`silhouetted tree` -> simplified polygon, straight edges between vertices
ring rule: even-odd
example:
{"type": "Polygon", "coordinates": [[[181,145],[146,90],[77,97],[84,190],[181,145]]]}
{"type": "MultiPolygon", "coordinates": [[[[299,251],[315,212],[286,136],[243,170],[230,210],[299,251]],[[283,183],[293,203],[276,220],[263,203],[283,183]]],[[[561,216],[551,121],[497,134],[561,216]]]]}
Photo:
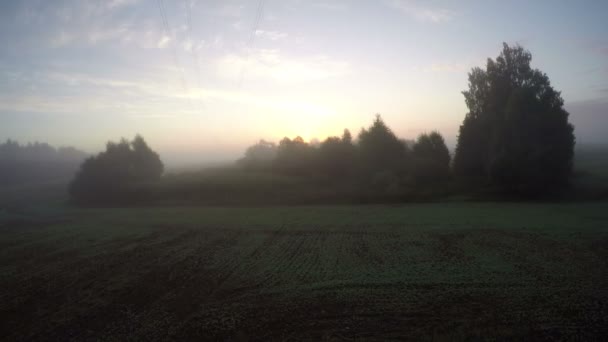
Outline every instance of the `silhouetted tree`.
{"type": "Polygon", "coordinates": [[[406,145],[401,142],[384,122],[381,117],[377,115],[372,125],[367,129],[362,129],[359,135],[359,139],[358,144],[360,161],[362,164],[362,168],[372,173],[383,171],[389,171],[395,173],[399,173],[404,171],[407,164],[407,155],[409,151],[406,145]]]}
{"type": "Polygon", "coordinates": [[[488,59],[486,69],[474,68],[469,74],[469,89],[463,92],[469,110],[460,129],[454,163],[454,170],[457,176],[471,183],[494,186],[506,191],[522,194],[541,194],[551,189],[555,189],[567,183],[572,169],[574,142],[573,126],[568,122],[568,114],[563,108],[563,100],[558,92],[553,89],[546,74],[530,66],[531,54],[519,46],[511,47],[505,43],[502,51],[496,60],[488,59]]]}
{"type": "Polygon", "coordinates": [[[81,163],[88,155],[83,152],[70,147],[62,147],[57,149],[46,143],[35,142],[22,145],[15,141],[9,139],[4,143],[0,143],[0,185],[6,184],[8,185],[28,183],[61,182],[71,179],[81,163]]]}
{"type": "Polygon", "coordinates": [[[147,182],[158,180],[164,171],[164,166],[160,159],[159,155],[151,149],[140,135],[137,135],[131,143],[133,158],[134,172],[139,181],[147,182]]]}
{"type": "Polygon", "coordinates": [[[83,202],[115,200],[124,193],[128,187],[135,184],[157,181],[163,173],[163,165],[157,153],[150,149],[142,137],[138,135],[130,144],[126,139],[121,139],[120,143],[108,142],[106,146],[106,151],[102,152],[95,156],[89,158],[82,164],[80,169],[71,183],[69,189],[70,194],[74,200],[83,202]]]}
{"type": "Polygon", "coordinates": [[[257,143],[249,147],[245,152],[245,156],[238,161],[238,164],[246,168],[253,169],[260,169],[270,167],[272,162],[274,161],[277,155],[277,148],[276,144],[272,142],[268,142],[262,139],[257,143]]]}
{"type": "Polygon", "coordinates": [[[286,137],[280,141],[277,150],[277,156],[275,162],[276,167],[282,172],[294,175],[303,175],[310,174],[314,166],[315,158],[314,148],[307,143],[299,136],[292,140],[286,137]]]}
{"type": "Polygon", "coordinates": [[[345,128],[342,138],[336,137],[328,137],[319,147],[318,154],[318,160],[321,172],[324,174],[336,179],[340,178],[344,179],[349,177],[353,170],[355,159],[355,148],[352,142],[352,137],[349,131],[345,128]]]}
{"type": "Polygon", "coordinates": [[[358,144],[358,172],[362,182],[371,185],[371,190],[377,195],[399,196],[403,194],[405,185],[408,181],[409,176],[408,172],[409,162],[409,149],[391,130],[384,122],[378,114],[372,125],[367,129],[362,129],[359,135],[358,144]]]}
{"type": "Polygon", "coordinates": [[[342,137],[342,142],[347,145],[353,145],[352,135],[348,129],[344,129],[342,137]]]}
{"type": "Polygon", "coordinates": [[[420,135],[414,144],[412,149],[412,153],[414,157],[414,163],[413,172],[417,183],[424,184],[445,182],[449,176],[450,166],[450,156],[449,151],[442,136],[437,132],[430,132],[432,133],[420,135]]]}

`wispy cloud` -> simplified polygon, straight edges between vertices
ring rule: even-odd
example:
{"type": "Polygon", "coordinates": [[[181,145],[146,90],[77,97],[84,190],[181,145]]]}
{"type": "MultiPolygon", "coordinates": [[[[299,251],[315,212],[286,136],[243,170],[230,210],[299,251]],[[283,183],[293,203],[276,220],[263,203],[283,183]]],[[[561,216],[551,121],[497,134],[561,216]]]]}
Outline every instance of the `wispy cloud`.
{"type": "MultiPolygon", "coordinates": [[[[82,73],[51,72],[35,76],[45,83],[64,90],[61,95],[40,92],[27,94],[0,94],[0,111],[21,112],[34,112],[52,114],[89,115],[113,113],[139,119],[157,119],[200,114],[201,107],[191,101],[217,101],[302,114],[309,114],[313,113],[325,115],[333,114],[331,110],[315,103],[296,98],[286,98],[281,96],[254,94],[250,92],[191,86],[186,93],[178,84],[167,84],[162,78],[141,80],[102,77],[82,73]]],[[[25,77],[22,75],[14,75],[14,77],[25,77]]]]}
{"type": "Polygon", "coordinates": [[[225,4],[217,8],[215,8],[210,11],[215,15],[222,17],[229,18],[241,18],[243,15],[245,10],[245,6],[243,5],[231,4],[225,4]]]}
{"type": "Polygon", "coordinates": [[[259,30],[259,29],[255,31],[255,35],[261,38],[269,39],[270,40],[275,41],[286,38],[288,34],[283,32],[273,31],[259,30]]]}
{"type": "Polygon", "coordinates": [[[432,8],[414,1],[406,0],[391,0],[387,2],[389,6],[421,22],[440,23],[450,21],[454,16],[454,12],[444,8],[432,8]]]}
{"type": "Polygon", "coordinates": [[[434,63],[424,66],[417,66],[412,68],[414,71],[431,72],[445,73],[445,72],[449,73],[454,72],[463,72],[471,68],[467,65],[462,63],[434,63]]]}
{"type": "Polygon", "coordinates": [[[348,8],[347,4],[344,2],[340,2],[335,0],[333,1],[324,1],[313,3],[312,6],[315,7],[327,10],[336,11],[342,11],[348,8]]]}
{"type": "Polygon", "coordinates": [[[157,44],[157,47],[162,49],[163,48],[167,47],[171,40],[171,39],[169,36],[165,35],[163,35],[159,40],[157,44]]]}
{"type": "Polygon", "coordinates": [[[273,50],[259,49],[252,52],[248,55],[229,54],[219,59],[217,66],[218,71],[222,77],[232,79],[237,79],[242,71],[247,78],[254,78],[272,80],[284,83],[315,81],[331,78],[345,76],[351,72],[350,64],[343,61],[335,61],[325,56],[319,56],[304,58],[296,58],[286,57],[281,54],[279,50],[273,50]]]}
{"type": "Polygon", "coordinates": [[[119,7],[131,5],[135,4],[139,2],[139,0],[110,0],[109,2],[108,0],[107,7],[110,9],[118,8],[119,7]]]}
{"type": "Polygon", "coordinates": [[[50,46],[56,48],[68,45],[69,44],[75,39],[74,35],[65,31],[60,31],[51,37],[49,42],[50,46]]]}

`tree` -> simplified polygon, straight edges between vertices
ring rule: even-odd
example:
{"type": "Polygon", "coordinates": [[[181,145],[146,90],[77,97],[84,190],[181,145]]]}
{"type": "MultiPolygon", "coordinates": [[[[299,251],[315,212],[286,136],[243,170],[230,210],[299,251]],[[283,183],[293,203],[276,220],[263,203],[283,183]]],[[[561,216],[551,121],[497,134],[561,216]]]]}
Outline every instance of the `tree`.
{"type": "Polygon", "coordinates": [[[364,184],[367,183],[374,195],[396,197],[400,196],[404,193],[406,185],[409,181],[409,147],[401,141],[384,122],[378,114],[372,125],[367,129],[362,129],[359,135],[358,148],[358,170],[360,179],[364,184]]]}
{"type": "Polygon", "coordinates": [[[442,136],[437,132],[434,131],[428,134],[421,134],[413,145],[412,152],[414,159],[414,176],[417,182],[421,184],[428,184],[442,182],[446,181],[449,175],[450,167],[450,156],[449,151],[442,136]]]}
{"type": "Polygon", "coordinates": [[[272,142],[268,142],[262,139],[256,144],[251,146],[247,149],[243,158],[238,161],[239,164],[244,167],[250,169],[261,169],[270,166],[275,159],[277,155],[277,148],[276,144],[272,142]]]}
{"type": "Polygon", "coordinates": [[[157,181],[163,173],[163,165],[158,154],[151,149],[141,136],[137,135],[131,143],[123,139],[118,143],[108,142],[105,151],[85,160],[69,187],[70,197],[79,202],[86,202],[115,200],[124,193],[127,188],[138,183],[147,183],[157,181]]]}
{"type": "Polygon", "coordinates": [[[318,153],[318,161],[322,173],[334,179],[348,179],[353,170],[355,158],[355,149],[352,143],[352,137],[349,131],[345,128],[342,138],[336,137],[329,137],[319,146],[318,153]]]}
{"type": "Polygon", "coordinates": [[[305,175],[311,173],[314,163],[315,152],[314,148],[307,143],[299,136],[298,136],[292,140],[286,137],[280,141],[277,151],[275,162],[276,167],[282,172],[294,175],[305,175]]]}
{"type": "Polygon", "coordinates": [[[389,171],[395,173],[399,173],[404,171],[406,166],[408,149],[406,145],[402,143],[385,123],[379,115],[377,115],[372,125],[367,129],[362,129],[359,135],[359,154],[363,169],[373,173],[380,171],[389,171]]]}
{"type": "Polygon", "coordinates": [[[511,47],[505,43],[502,51],[496,60],[488,59],[486,69],[474,68],[469,74],[469,89],[463,92],[466,104],[469,110],[460,128],[454,163],[454,172],[461,179],[470,184],[487,185],[512,193],[530,195],[540,195],[560,188],[566,185],[571,175],[575,142],[572,125],[568,121],[568,112],[563,109],[563,100],[559,92],[553,89],[546,74],[530,67],[531,53],[520,46],[511,47]]]}
{"type": "Polygon", "coordinates": [[[46,143],[35,142],[22,145],[15,141],[9,139],[4,143],[0,143],[0,186],[7,184],[53,182],[67,180],[71,179],[82,162],[87,156],[87,154],[74,148],[68,147],[64,147],[56,148],[46,143]]]}
{"type": "Polygon", "coordinates": [[[342,142],[347,145],[351,145],[351,147],[353,143],[352,139],[352,136],[349,130],[348,129],[344,129],[342,137],[342,142]]]}
{"type": "Polygon", "coordinates": [[[158,154],[149,147],[141,135],[137,135],[131,143],[133,158],[133,164],[135,177],[137,177],[138,181],[147,182],[158,180],[164,171],[164,167],[158,154]]]}

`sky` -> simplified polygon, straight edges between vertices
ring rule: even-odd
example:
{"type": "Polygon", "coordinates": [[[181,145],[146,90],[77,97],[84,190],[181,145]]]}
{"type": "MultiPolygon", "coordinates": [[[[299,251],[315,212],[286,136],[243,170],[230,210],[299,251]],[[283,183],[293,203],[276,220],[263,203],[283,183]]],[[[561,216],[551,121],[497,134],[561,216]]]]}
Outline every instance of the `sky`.
{"type": "Polygon", "coordinates": [[[261,139],[279,141],[283,136],[323,139],[349,129],[355,134],[370,123],[378,112],[398,136],[411,139],[424,132],[439,130],[452,148],[467,109],[461,92],[467,88],[467,72],[499,54],[503,42],[521,45],[533,54],[532,66],[547,73],[554,87],[562,93],[579,144],[608,142],[604,133],[608,128],[608,1],[437,1],[393,0],[253,0],[242,1],[178,0],[47,0],[0,1],[0,140],[43,141],[58,146],[72,145],[92,153],[103,150],[107,141],[141,134],[169,165],[237,159],[247,146],[261,139]]]}

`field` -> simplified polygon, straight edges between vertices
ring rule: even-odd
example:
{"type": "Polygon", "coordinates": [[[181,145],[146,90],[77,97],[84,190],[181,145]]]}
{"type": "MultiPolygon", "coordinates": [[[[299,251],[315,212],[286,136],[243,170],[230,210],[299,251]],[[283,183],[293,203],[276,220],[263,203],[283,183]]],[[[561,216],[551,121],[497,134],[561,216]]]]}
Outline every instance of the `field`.
{"type": "Polygon", "coordinates": [[[0,330],[6,340],[190,340],[231,339],[235,340],[458,339],[493,337],[500,339],[566,339],[599,340],[608,333],[608,203],[464,203],[460,202],[385,206],[264,207],[260,208],[179,207],[78,209],[59,207],[46,210],[0,211],[0,330]]]}

